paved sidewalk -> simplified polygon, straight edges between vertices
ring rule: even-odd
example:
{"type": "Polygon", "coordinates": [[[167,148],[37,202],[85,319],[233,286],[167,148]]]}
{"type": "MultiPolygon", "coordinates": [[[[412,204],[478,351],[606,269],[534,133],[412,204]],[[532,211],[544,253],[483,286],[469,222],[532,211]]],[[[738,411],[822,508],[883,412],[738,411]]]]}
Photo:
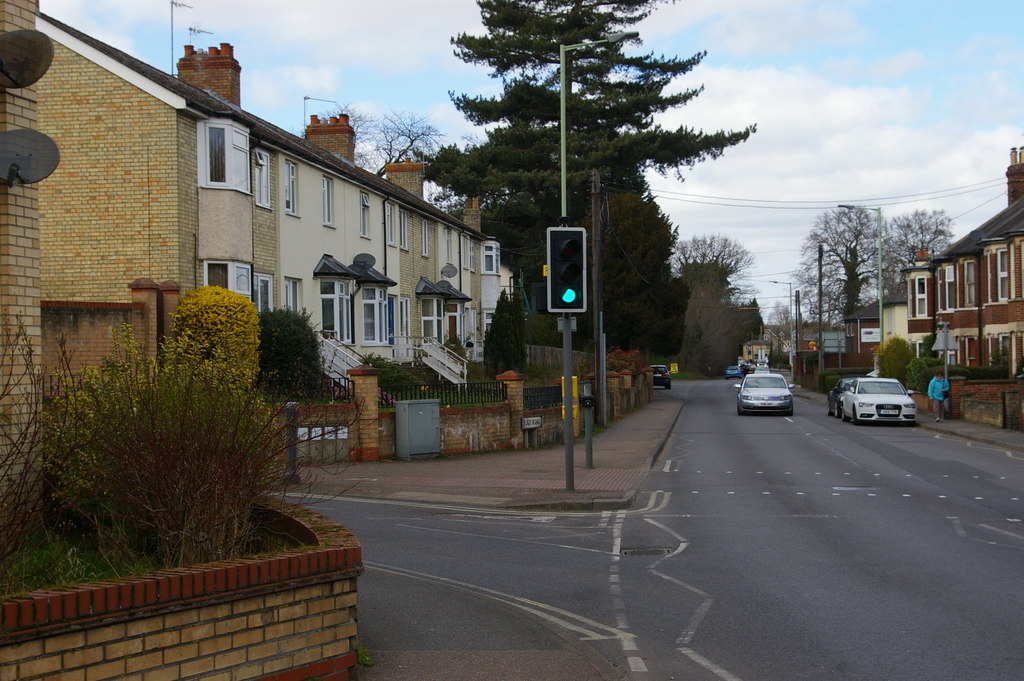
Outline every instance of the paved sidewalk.
{"type": "Polygon", "coordinates": [[[567,489],[565,446],[561,445],[536,449],[493,452],[423,459],[343,463],[303,472],[311,491],[320,494],[516,509],[542,508],[552,510],[604,510],[626,508],[631,504],[649,468],[670,433],[683,405],[679,399],[656,399],[644,407],[617,421],[592,439],[593,469],[585,469],[585,438],[581,435],[575,442],[572,490],[567,489]]]}

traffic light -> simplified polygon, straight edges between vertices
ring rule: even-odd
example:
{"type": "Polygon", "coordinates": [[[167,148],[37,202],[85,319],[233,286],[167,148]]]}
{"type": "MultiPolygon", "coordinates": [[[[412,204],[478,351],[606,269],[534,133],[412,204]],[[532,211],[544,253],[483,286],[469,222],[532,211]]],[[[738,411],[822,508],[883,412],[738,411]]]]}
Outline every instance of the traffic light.
{"type": "Polygon", "coordinates": [[[548,312],[553,313],[581,313],[587,311],[587,299],[586,286],[587,276],[586,233],[583,228],[573,227],[548,227],[547,232],[547,284],[548,312]]]}

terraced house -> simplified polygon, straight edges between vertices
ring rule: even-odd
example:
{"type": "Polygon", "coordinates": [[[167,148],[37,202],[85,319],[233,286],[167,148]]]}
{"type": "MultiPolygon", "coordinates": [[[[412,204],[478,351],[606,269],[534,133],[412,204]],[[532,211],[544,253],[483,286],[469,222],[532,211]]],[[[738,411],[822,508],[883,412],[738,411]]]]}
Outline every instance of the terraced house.
{"type": "Polygon", "coordinates": [[[1006,173],[1008,206],[929,261],[926,254],[912,267],[906,270],[908,285],[908,330],[910,339],[914,342],[935,331],[941,322],[948,322],[950,331],[957,343],[957,349],[950,359],[960,364],[971,366],[986,366],[998,355],[1005,359],[1013,375],[1018,372],[1024,359],[1024,199],[1024,149],[1013,148],[1006,173]]]}
{"type": "Polygon", "coordinates": [[[456,338],[480,354],[484,332],[500,292],[499,243],[480,232],[479,204],[469,200],[461,222],[423,199],[423,165],[411,161],[389,164],[384,178],[354,165],[355,134],[346,116],[312,117],[302,139],[248,113],[241,107],[241,67],[229,43],[199,51],[187,45],[177,65],[178,77],[167,74],[48,16],[40,15],[36,25],[55,42],[54,63],[39,84],[39,129],[55,139],[63,152],[60,167],[40,188],[44,362],[53,363],[56,336],[67,333],[79,364],[97,361],[109,347],[109,328],[120,319],[134,321],[150,350],[167,329],[168,314],[180,293],[204,285],[219,285],[248,296],[260,310],[282,307],[309,311],[338,373],[370,353],[402,359],[422,358],[451,380],[460,381],[465,371],[441,345],[456,338]]]}

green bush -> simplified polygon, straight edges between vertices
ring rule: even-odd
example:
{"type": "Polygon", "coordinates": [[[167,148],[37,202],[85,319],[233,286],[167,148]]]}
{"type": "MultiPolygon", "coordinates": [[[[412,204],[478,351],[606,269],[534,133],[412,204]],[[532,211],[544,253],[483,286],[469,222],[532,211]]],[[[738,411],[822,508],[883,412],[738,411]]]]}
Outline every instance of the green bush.
{"type": "Polygon", "coordinates": [[[263,402],[260,393],[239,381],[235,365],[198,358],[192,354],[167,351],[160,362],[145,358],[127,326],[115,335],[115,351],[103,367],[85,368],[78,384],[66,386],[67,394],[51,406],[43,454],[45,468],[55,483],[55,500],[94,525],[101,551],[122,558],[133,556],[154,557],[162,566],[171,567],[236,557],[250,545],[255,529],[252,513],[255,504],[279,488],[284,476],[279,457],[284,445],[284,425],[278,414],[263,402]]]}
{"type": "Polygon", "coordinates": [[[252,302],[244,296],[218,286],[207,286],[190,291],[182,297],[173,315],[173,325],[174,337],[169,346],[175,354],[189,356],[221,364],[228,374],[249,387],[253,384],[259,372],[258,348],[259,344],[259,317],[252,302]]]}
{"type": "Polygon", "coordinates": [[[420,381],[416,376],[389,359],[379,355],[373,354],[369,354],[361,356],[361,361],[365,364],[381,370],[381,374],[378,378],[378,385],[383,386],[392,386],[414,384],[418,384],[420,381]]]}
{"type": "Polygon", "coordinates": [[[838,368],[828,369],[819,375],[819,383],[818,388],[819,392],[826,393],[830,391],[840,376],[851,375],[863,376],[873,370],[873,367],[851,367],[849,368],[838,368]]]}
{"type": "Polygon", "coordinates": [[[272,395],[279,398],[310,399],[319,395],[324,385],[324,368],[320,348],[320,339],[310,320],[309,314],[281,308],[259,314],[259,361],[261,385],[272,395]]]}
{"type": "Polygon", "coordinates": [[[892,336],[884,341],[878,349],[879,365],[879,373],[881,377],[894,378],[905,384],[907,380],[907,369],[909,364],[914,357],[914,352],[907,340],[900,336],[892,336]]]}

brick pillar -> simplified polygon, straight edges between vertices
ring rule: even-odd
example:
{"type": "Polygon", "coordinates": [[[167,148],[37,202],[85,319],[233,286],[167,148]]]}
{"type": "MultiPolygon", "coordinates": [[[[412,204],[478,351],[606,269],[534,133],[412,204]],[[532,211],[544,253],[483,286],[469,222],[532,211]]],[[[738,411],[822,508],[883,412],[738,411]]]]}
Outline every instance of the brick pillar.
{"type": "Polygon", "coordinates": [[[471,197],[466,199],[464,203],[463,220],[464,224],[471,229],[478,232],[482,231],[481,222],[481,216],[480,199],[477,197],[471,197]]]}
{"type": "Polygon", "coordinates": [[[351,440],[349,454],[349,458],[354,461],[371,461],[380,459],[379,413],[379,400],[378,381],[381,370],[368,365],[363,365],[346,371],[353,382],[354,395],[353,399],[357,412],[353,427],[350,431],[351,440]]]}
{"type": "Polygon", "coordinates": [[[1019,199],[1024,198],[1024,148],[1019,149],[1013,148],[1010,155],[1010,163],[1006,171],[1007,185],[1008,205],[1012,205],[1019,199]]]}
{"type": "Polygon", "coordinates": [[[156,356],[158,347],[159,301],[159,286],[150,278],[140,278],[131,282],[128,286],[131,291],[132,302],[143,305],[142,323],[141,328],[133,328],[133,334],[136,342],[140,344],[146,357],[152,358],[156,356]]]}
{"type": "Polygon", "coordinates": [[[509,370],[497,376],[496,380],[503,382],[507,390],[507,404],[509,408],[508,441],[512,448],[522,448],[526,440],[526,434],[522,429],[522,419],[525,408],[525,375],[509,370]]]}
{"type": "Polygon", "coordinates": [[[961,402],[961,397],[966,384],[966,378],[961,375],[956,377],[947,377],[950,384],[951,408],[951,413],[950,417],[953,419],[962,419],[961,402]]]}
{"type": "Polygon", "coordinates": [[[637,405],[633,393],[633,374],[629,373],[624,373],[621,375],[622,381],[622,386],[625,398],[625,403],[623,406],[625,412],[633,410],[637,405]]]}
{"type": "Polygon", "coordinates": [[[644,401],[646,403],[653,401],[653,370],[651,367],[647,367],[642,370],[644,401]]]}
{"type": "Polygon", "coordinates": [[[609,421],[612,422],[619,419],[622,407],[621,402],[621,392],[620,388],[621,382],[620,373],[612,371],[608,373],[606,379],[608,404],[609,408],[608,412],[609,421]]]}
{"type": "Polygon", "coordinates": [[[159,318],[157,324],[157,339],[158,343],[162,343],[165,337],[171,333],[172,329],[173,316],[181,296],[181,286],[176,282],[172,280],[169,280],[159,283],[159,318]]]}

